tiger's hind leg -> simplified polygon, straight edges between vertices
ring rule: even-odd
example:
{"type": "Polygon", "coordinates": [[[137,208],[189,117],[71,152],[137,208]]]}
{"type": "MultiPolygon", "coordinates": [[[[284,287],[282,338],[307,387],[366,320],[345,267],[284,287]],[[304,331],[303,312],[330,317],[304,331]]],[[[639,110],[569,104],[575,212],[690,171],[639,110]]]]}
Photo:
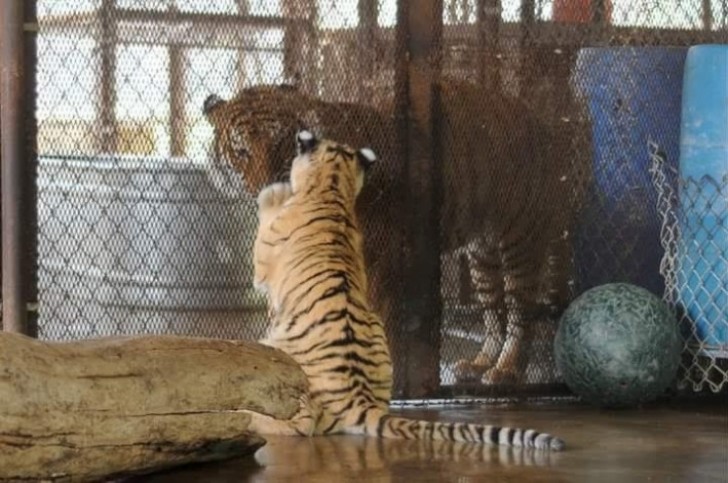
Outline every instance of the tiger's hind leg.
{"type": "Polygon", "coordinates": [[[485,384],[511,384],[518,383],[523,380],[527,363],[528,327],[529,321],[521,307],[519,302],[506,302],[507,308],[507,320],[504,340],[501,349],[500,353],[494,366],[486,371],[481,381],[485,384]]]}
{"type": "Polygon", "coordinates": [[[484,341],[480,351],[472,360],[463,359],[457,362],[454,368],[455,375],[457,382],[479,381],[488,370],[496,364],[506,339],[505,326],[506,307],[504,303],[504,280],[501,259],[495,238],[484,234],[469,243],[466,248],[468,266],[476,300],[483,309],[482,316],[484,331],[484,341]]]}
{"type": "Polygon", "coordinates": [[[521,382],[525,377],[530,343],[533,336],[533,326],[539,317],[554,318],[560,315],[568,303],[569,297],[569,277],[568,262],[570,254],[568,240],[560,238],[556,238],[539,250],[532,245],[528,256],[520,256],[520,267],[504,262],[510,270],[506,279],[505,297],[508,316],[506,328],[506,336],[502,351],[495,366],[484,375],[483,382],[487,384],[510,383],[521,382]]]}
{"type": "Polygon", "coordinates": [[[493,367],[485,373],[482,380],[483,384],[508,384],[519,383],[524,379],[526,366],[528,362],[527,353],[531,335],[529,331],[538,311],[537,301],[539,294],[541,273],[538,254],[528,245],[520,244],[516,245],[504,245],[510,249],[503,248],[502,253],[505,277],[505,303],[507,315],[506,320],[505,339],[502,345],[502,349],[493,367]]]}

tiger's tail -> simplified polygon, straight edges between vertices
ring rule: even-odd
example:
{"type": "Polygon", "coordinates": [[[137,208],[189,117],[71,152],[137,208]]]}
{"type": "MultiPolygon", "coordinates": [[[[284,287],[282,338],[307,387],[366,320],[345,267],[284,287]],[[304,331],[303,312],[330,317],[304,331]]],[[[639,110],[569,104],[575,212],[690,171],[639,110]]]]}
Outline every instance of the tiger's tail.
{"type": "Polygon", "coordinates": [[[488,445],[498,445],[559,451],[565,448],[564,441],[548,433],[541,433],[536,430],[464,423],[448,423],[417,420],[394,416],[380,410],[370,410],[366,417],[365,434],[382,438],[418,440],[434,440],[460,442],[488,445]]]}

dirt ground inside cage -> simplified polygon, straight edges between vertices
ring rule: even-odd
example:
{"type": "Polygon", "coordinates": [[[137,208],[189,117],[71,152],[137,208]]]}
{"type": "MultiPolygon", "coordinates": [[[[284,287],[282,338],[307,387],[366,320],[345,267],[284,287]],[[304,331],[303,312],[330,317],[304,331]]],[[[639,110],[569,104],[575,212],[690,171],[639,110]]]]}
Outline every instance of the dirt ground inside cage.
{"type": "Polygon", "coordinates": [[[485,449],[465,444],[408,442],[348,436],[307,439],[269,436],[267,445],[252,458],[220,464],[190,467],[144,478],[152,482],[362,482],[567,482],[728,482],[728,405],[724,400],[710,403],[682,403],[630,410],[602,410],[574,404],[423,408],[397,409],[397,414],[431,420],[480,422],[488,424],[533,427],[559,435],[568,443],[564,452],[553,452],[489,447],[485,449]]]}

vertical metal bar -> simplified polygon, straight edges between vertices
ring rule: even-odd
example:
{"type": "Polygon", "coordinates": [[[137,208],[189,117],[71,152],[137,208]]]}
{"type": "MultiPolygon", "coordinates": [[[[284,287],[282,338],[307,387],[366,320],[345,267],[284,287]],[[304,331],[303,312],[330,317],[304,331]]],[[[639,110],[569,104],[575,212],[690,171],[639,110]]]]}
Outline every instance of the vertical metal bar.
{"type": "Polygon", "coordinates": [[[704,30],[708,31],[712,30],[713,26],[714,19],[712,7],[711,0],[702,0],[702,21],[704,30]]]}
{"type": "Polygon", "coordinates": [[[185,105],[185,80],[184,75],[186,70],[184,64],[184,50],[179,46],[172,46],[168,48],[169,56],[170,105],[170,112],[169,116],[171,153],[172,157],[181,157],[185,156],[186,148],[186,122],[187,124],[185,105]]]}
{"type": "Polygon", "coordinates": [[[441,308],[440,277],[439,209],[440,203],[440,160],[437,127],[439,102],[437,84],[440,72],[442,49],[442,0],[425,0],[414,2],[399,0],[398,5],[398,23],[396,37],[395,95],[402,159],[406,160],[405,176],[407,181],[405,270],[404,283],[405,287],[404,314],[400,330],[404,332],[404,355],[399,358],[406,365],[401,369],[403,377],[400,393],[405,397],[417,398],[434,396],[439,389],[439,361],[441,308]]]}
{"type": "Polygon", "coordinates": [[[499,32],[501,12],[501,0],[478,0],[477,7],[477,17],[479,56],[479,78],[482,84],[488,89],[500,89],[501,81],[501,63],[498,58],[499,36],[499,32]]]}
{"type": "Polygon", "coordinates": [[[368,40],[373,38],[377,28],[378,15],[379,7],[378,0],[358,0],[358,11],[360,32],[363,33],[364,40],[368,40]]]}
{"type": "Polygon", "coordinates": [[[37,155],[35,129],[35,33],[37,26],[34,1],[6,0],[0,3],[0,110],[0,138],[2,217],[2,313],[4,330],[33,336],[37,335],[36,239],[37,227],[35,178],[37,167],[37,155]]]}
{"type": "Polygon", "coordinates": [[[300,86],[303,92],[316,93],[318,84],[317,71],[317,65],[318,39],[316,26],[317,12],[316,2],[312,0],[283,0],[282,4],[283,14],[287,21],[284,37],[284,76],[287,82],[292,82],[300,86]]]}
{"type": "MultiPolygon", "coordinates": [[[[247,76],[245,68],[245,59],[246,53],[243,48],[238,48],[236,52],[236,92],[242,91],[246,86],[246,80],[247,76]]],[[[236,0],[237,10],[240,15],[248,15],[250,10],[249,0],[236,0]]]]}
{"type": "Polygon", "coordinates": [[[521,18],[521,22],[524,24],[531,25],[535,22],[535,18],[536,4],[535,0],[522,0],[521,11],[520,10],[521,18]]]}
{"type": "Polygon", "coordinates": [[[376,37],[377,29],[378,7],[378,0],[358,0],[358,12],[359,22],[357,34],[358,38],[358,62],[357,77],[359,85],[358,93],[359,101],[364,102],[370,101],[372,97],[372,85],[377,55],[377,41],[376,37]]]}
{"type": "Polygon", "coordinates": [[[244,15],[248,15],[249,13],[249,0],[236,0],[236,4],[237,8],[239,14],[244,15]]]}
{"type": "Polygon", "coordinates": [[[26,158],[25,184],[26,194],[24,206],[26,234],[23,243],[26,257],[24,270],[26,278],[25,290],[26,294],[26,335],[38,337],[39,296],[38,289],[38,207],[37,185],[38,161],[36,103],[37,39],[38,28],[37,11],[37,0],[24,1],[24,15],[25,37],[24,41],[25,75],[25,96],[23,100],[24,111],[24,146],[28,154],[26,158]]]}
{"type": "Polygon", "coordinates": [[[115,0],[102,0],[100,10],[100,33],[99,37],[100,55],[100,73],[99,86],[100,94],[99,98],[100,102],[98,109],[99,121],[101,128],[101,153],[116,153],[118,138],[115,111],[116,94],[115,87],[116,55],[117,42],[116,38],[115,7],[115,0]]]}
{"type": "Polygon", "coordinates": [[[603,43],[608,43],[608,33],[607,29],[609,16],[609,11],[611,3],[610,0],[591,0],[591,28],[592,32],[590,41],[594,42],[603,43]]]}
{"type": "Polygon", "coordinates": [[[591,0],[592,24],[602,27],[606,25],[607,15],[607,0],[591,0]]]}
{"type": "Polygon", "coordinates": [[[236,92],[242,91],[247,85],[247,72],[245,66],[245,60],[246,52],[244,48],[239,48],[236,52],[236,92]]]}
{"type": "Polygon", "coordinates": [[[532,85],[533,71],[534,61],[534,51],[535,19],[536,21],[535,11],[536,7],[535,0],[523,0],[521,7],[520,38],[520,52],[519,79],[519,95],[525,99],[530,93],[528,86],[532,85]]]}

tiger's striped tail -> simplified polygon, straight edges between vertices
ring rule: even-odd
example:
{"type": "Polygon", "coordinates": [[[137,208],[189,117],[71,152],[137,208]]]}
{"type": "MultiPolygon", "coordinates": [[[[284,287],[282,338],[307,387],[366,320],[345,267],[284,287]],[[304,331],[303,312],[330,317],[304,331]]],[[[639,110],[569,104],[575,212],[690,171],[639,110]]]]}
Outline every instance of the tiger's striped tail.
{"type": "Polygon", "coordinates": [[[421,440],[434,440],[460,442],[488,445],[498,445],[559,451],[565,448],[564,441],[548,433],[541,433],[536,430],[464,423],[447,423],[408,419],[391,415],[379,410],[372,410],[367,416],[365,434],[382,438],[421,440]]]}

